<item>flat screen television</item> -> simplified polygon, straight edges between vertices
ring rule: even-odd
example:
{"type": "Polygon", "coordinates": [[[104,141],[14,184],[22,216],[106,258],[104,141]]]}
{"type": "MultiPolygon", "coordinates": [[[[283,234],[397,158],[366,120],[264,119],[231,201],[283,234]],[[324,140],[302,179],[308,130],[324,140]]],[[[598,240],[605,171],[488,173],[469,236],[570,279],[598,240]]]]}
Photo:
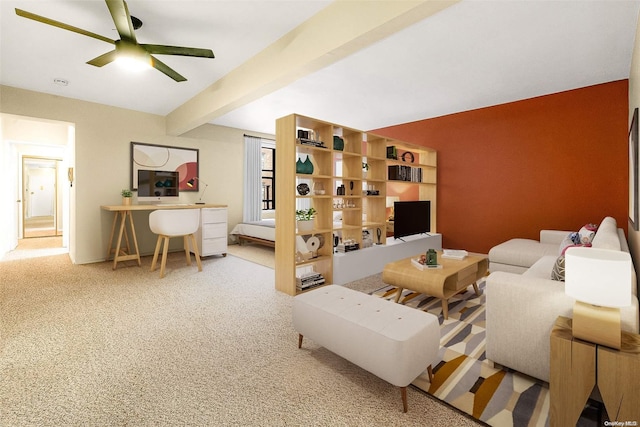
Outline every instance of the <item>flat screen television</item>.
{"type": "Polygon", "coordinates": [[[430,232],[430,216],[431,210],[430,205],[430,201],[396,201],[394,204],[394,238],[402,238],[402,237],[430,232]]]}
{"type": "Polygon", "coordinates": [[[168,171],[146,170],[140,169],[138,172],[138,179],[137,198],[138,202],[177,202],[179,199],[179,172],[175,171],[168,171]]]}

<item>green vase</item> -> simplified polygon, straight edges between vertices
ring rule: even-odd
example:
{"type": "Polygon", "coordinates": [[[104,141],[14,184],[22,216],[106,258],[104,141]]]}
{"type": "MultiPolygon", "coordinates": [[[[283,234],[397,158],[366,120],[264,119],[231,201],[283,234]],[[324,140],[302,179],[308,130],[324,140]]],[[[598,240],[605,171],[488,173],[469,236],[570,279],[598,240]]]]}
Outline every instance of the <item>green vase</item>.
{"type": "Polygon", "coordinates": [[[296,163],[296,173],[303,174],[301,173],[305,173],[304,171],[305,167],[304,164],[300,158],[299,157],[296,163]]]}
{"type": "Polygon", "coordinates": [[[314,170],[314,168],[313,164],[310,159],[308,155],[304,163],[303,161],[304,170],[302,173],[308,174],[312,174],[314,170]]]}
{"type": "Polygon", "coordinates": [[[336,150],[343,151],[344,147],[344,139],[336,135],[334,135],[333,138],[333,146],[334,150],[336,150]]]}

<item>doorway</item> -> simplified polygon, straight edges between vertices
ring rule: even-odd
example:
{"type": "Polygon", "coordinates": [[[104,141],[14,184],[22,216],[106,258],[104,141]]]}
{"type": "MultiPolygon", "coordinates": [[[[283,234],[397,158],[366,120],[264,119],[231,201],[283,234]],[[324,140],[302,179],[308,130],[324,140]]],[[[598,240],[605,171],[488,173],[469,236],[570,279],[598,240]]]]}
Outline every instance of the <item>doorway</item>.
{"type": "Polygon", "coordinates": [[[60,196],[57,183],[58,169],[61,159],[23,156],[22,160],[23,180],[22,194],[23,206],[22,212],[23,218],[23,238],[60,236],[62,232],[61,210],[59,208],[59,200],[60,196]]]}

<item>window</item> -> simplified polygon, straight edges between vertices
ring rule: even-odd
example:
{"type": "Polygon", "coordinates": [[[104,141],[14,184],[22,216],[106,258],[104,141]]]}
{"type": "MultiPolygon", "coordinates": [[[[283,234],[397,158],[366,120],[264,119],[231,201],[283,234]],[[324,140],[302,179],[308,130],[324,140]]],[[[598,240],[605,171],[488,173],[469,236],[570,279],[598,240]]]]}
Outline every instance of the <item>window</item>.
{"type": "Polygon", "coordinates": [[[276,208],[275,182],[276,178],[275,169],[275,148],[270,144],[263,143],[261,150],[261,161],[262,191],[262,210],[272,210],[276,208]]]}

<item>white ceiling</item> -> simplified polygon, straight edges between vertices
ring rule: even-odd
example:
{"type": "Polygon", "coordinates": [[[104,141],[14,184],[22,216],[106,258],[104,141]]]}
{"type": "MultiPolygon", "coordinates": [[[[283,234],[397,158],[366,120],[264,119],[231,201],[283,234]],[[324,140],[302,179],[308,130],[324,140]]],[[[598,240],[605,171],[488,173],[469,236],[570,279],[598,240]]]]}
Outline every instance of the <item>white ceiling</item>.
{"type": "MultiPolygon", "coordinates": [[[[258,132],[275,133],[275,119],[294,112],[365,130],[397,124],[628,78],[640,1],[594,0],[568,1],[515,0],[505,1],[464,0],[438,13],[267,95],[213,119],[211,123],[258,132]]],[[[104,0],[71,1],[67,0],[11,1],[0,0],[0,84],[162,115],[168,114],[327,6],[331,1],[297,0],[249,1],[127,0],[130,12],[145,23],[136,33],[139,42],[209,48],[214,51],[216,59],[163,56],[158,58],[189,79],[179,84],[154,69],[131,75],[112,63],[99,69],[84,63],[113,48],[107,43],[20,17],[13,12],[16,7],[115,39],[119,39],[104,0]],[[70,81],[67,87],[54,84],[55,77],[70,81]]]]}

